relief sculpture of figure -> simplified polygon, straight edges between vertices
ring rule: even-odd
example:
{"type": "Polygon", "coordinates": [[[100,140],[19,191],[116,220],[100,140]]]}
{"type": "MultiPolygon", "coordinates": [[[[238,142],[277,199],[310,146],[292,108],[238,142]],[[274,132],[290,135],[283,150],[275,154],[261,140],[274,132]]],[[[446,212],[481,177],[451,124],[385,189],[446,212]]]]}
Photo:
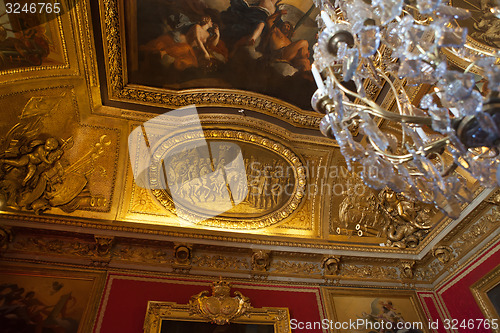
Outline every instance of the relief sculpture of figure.
{"type": "MultiPolygon", "coordinates": [[[[38,202],[43,195],[52,190],[55,183],[62,181],[63,169],[59,161],[67,145],[68,144],[60,145],[57,139],[51,137],[45,140],[32,140],[23,150],[28,152],[16,158],[9,159],[9,158],[0,159],[0,163],[6,172],[6,177],[0,183],[7,188],[8,196],[7,202],[9,207],[16,209],[23,208],[32,209],[38,211],[46,206],[44,202],[38,202]],[[19,178],[14,175],[24,175],[23,179],[19,182],[19,178]]],[[[71,143],[72,137],[66,142],[71,143]]]]}
{"type": "Polygon", "coordinates": [[[430,208],[422,204],[411,201],[400,194],[386,188],[379,193],[379,204],[381,209],[387,218],[387,222],[383,229],[388,239],[388,244],[401,248],[412,247],[416,247],[431,227],[430,214],[430,208]]]}
{"type": "Polygon", "coordinates": [[[474,23],[474,28],[478,30],[472,33],[471,37],[492,47],[500,48],[500,19],[490,10],[496,6],[495,0],[481,0],[481,16],[479,22],[474,23]]]}

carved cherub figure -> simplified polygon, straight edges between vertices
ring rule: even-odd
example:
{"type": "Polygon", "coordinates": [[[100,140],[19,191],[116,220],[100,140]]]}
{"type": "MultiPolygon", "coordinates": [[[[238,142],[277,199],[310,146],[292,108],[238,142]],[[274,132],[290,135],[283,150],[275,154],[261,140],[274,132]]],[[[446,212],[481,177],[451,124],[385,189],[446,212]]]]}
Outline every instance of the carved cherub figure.
{"type": "Polygon", "coordinates": [[[27,166],[28,171],[25,177],[22,182],[22,186],[26,186],[29,180],[36,174],[37,166],[43,163],[50,165],[54,162],[52,158],[49,157],[49,154],[53,151],[58,148],[59,142],[54,138],[48,138],[45,142],[38,140],[33,141],[30,145],[33,150],[29,153],[26,154],[15,160],[5,159],[0,160],[0,162],[9,165],[16,167],[22,167],[27,166]]]}

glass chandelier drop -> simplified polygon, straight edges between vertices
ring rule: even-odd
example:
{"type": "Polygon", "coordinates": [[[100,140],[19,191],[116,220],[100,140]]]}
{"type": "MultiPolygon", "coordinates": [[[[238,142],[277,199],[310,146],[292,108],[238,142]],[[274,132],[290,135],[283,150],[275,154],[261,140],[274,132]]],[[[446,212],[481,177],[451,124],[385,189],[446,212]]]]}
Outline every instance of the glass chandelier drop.
{"type": "MultiPolygon", "coordinates": [[[[363,166],[360,176],[367,185],[375,189],[387,187],[408,197],[427,203],[432,203],[450,217],[457,218],[463,203],[471,201],[473,196],[467,184],[467,178],[477,179],[482,186],[491,187],[498,186],[500,178],[499,160],[500,132],[500,83],[499,52],[491,53],[469,46],[466,42],[467,30],[451,23],[454,19],[463,19],[470,16],[469,11],[445,5],[441,0],[419,0],[413,1],[393,0],[313,0],[320,10],[318,42],[314,47],[314,64],[312,69],[318,88],[312,98],[312,105],[315,110],[325,115],[320,124],[320,130],[326,136],[336,139],[349,167],[355,162],[363,166]],[[368,79],[381,88],[384,84],[395,99],[394,111],[385,109],[366,96],[363,83],[368,79]],[[404,87],[408,84],[429,84],[433,89],[421,99],[418,105],[413,105],[404,87]],[[471,63],[465,70],[451,69],[442,51],[455,54],[471,63]],[[396,123],[401,135],[381,131],[378,125],[380,121],[396,123]],[[366,139],[366,144],[355,140],[350,130],[354,122],[366,139]],[[487,80],[489,95],[483,96],[478,90],[476,81],[480,78],[487,80]],[[388,60],[381,57],[381,52],[388,49],[392,52],[388,60]],[[344,83],[353,81],[350,88],[344,83]]],[[[497,16],[499,11],[491,10],[497,16]]]]}

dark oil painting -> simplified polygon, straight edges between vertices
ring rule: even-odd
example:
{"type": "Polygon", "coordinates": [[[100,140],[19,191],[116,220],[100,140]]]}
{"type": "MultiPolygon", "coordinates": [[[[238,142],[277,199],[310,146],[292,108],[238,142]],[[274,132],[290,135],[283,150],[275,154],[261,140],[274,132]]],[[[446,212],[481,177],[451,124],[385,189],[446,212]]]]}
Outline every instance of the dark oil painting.
{"type": "Polygon", "coordinates": [[[232,323],[225,325],[219,325],[211,323],[188,321],[183,321],[163,320],[161,326],[161,333],[184,333],[188,332],[205,333],[274,333],[274,326],[269,324],[248,324],[232,323]]]}
{"type": "Polygon", "coordinates": [[[5,333],[77,333],[84,313],[88,303],[93,282],[88,280],[62,277],[36,276],[17,274],[1,274],[0,279],[0,332],[5,333]]]}
{"type": "Polygon", "coordinates": [[[125,0],[127,63],[129,83],[162,88],[177,91],[199,88],[230,89],[245,90],[275,97],[307,110],[311,109],[310,100],[316,86],[311,73],[312,49],[317,37],[317,25],[315,19],[319,11],[310,0],[130,0],[125,0]]]}

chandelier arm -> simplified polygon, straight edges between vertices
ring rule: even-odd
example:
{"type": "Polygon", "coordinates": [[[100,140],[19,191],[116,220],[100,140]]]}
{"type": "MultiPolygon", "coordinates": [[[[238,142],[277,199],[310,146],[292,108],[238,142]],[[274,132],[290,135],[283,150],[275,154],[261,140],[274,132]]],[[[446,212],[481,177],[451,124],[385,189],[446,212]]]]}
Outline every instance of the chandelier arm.
{"type": "MultiPolygon", "coordinates": [[[[413,15],[408,11],[404,9],[403,8],[402,12],[413,17],[414,22],[415,22],[418,24],[423,25],[427,24],[430,20],[430,17],[429,17],[424,20],[418,20],[414,18],[414,15],[413,15]]],[[[407,4],[405,4],[405,6],[418,12],[418,9],[415,7],[411,5],[407,4]]],[[[395,17],[399,20],[398,21],[399,23],[400,19],[399,17],[395,17]]]]}
{"type": "Polygon", "coordinates": [[[387,75],[380,70],[377,70],[377,71],[386,81],[389,85],[394,95],[398,109],[400,115],[404,115],[401,104],[398,97],[398,92],[395,86],[387,75]]]}
{"type": "MultiPolygon", "coordinates": [[[[331,77],[334,81],[335,85],[342,91],[347,94],[359,99],[371,108],[364,107],[370,114],[381,117],[388,120],[404,123],[408,123],[426,125],[432,125],[432,119],[429,117],[425,117],[404,115],[400,115],[383,109],[379,105],[368,99],[346,88],[339,82],[330,66],[328,68],[331,77]]],[[[347,105],[354,106],[356,105],[350,103],[347,105]]],[[[346,104],[349,102],[343,102],[346,104]]]]}
{"type": "MultiPolygon", "coordinates": [[[[393,83],[387,75],[382,71],[378,69],[377,71],[386,81],[389,85],[394,95],[398,109],[400,115],[403,116],[404,114],[399,97],[398,91],[393,83]]],[[[402,122],[401,126],[402,136],[401,147],[404,147],[404,143],[406,139],[406,131],[402,122]]],[[[402,89],[400,90],[405,90],[401,88],[402,89]]],[[[401,83],[400,86],[401,87],[401,83]]]]}
{"type": "MultiPolygon", "coordinates": [[[[401,164],[413,160],[414,158],[412,154],[396,155],[387,153],[381,149],[372,141],[371,137],[368,138],[371,144],[377,153],[384,155],[387,159],[393,163],[401,164]]],[[[446,137],[441,139],[424,146],[422,150],[416,152],[422,154],[425,156],[438,151],[445,147],[448,143],[450,137],[446,137]]]]}

